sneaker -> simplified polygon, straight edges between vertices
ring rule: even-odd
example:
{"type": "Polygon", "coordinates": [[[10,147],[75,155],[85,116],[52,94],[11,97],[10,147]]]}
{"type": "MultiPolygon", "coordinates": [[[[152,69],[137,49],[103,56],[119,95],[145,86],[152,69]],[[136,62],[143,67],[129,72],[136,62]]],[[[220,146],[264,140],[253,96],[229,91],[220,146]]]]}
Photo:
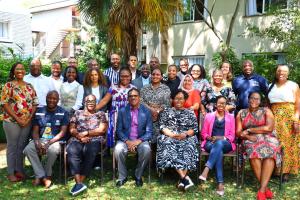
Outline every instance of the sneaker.
{"type": "Polygon", "coordinates": [[[76,183],[72,188],[70,192],[72,195],[73,196],[74,196],[82,192],[87,189],[87,186],[81,183],[76,183]]]}
{"type": "Polygon", "coordinates": [[[184,179],[180,179],[178,182],[178,186],[177,184],[178,189],[183,190],[184,188],[184,182],[183,184],[184,180],[183,182],[184,179]]]}
{"type": "Polygon", "coordinates": [[[267,199],[272,199],[273,197],[273,192],[268,188],[266,188],[265,195],[267,199]]]}
{"type": "Polygon", "coordinates": [[[184,190],[188,190],[190,187],[194,186],[194,184],[190,178],[191,177],[187,176],[183,179],[185,180],[184,183],[184,190]]]}

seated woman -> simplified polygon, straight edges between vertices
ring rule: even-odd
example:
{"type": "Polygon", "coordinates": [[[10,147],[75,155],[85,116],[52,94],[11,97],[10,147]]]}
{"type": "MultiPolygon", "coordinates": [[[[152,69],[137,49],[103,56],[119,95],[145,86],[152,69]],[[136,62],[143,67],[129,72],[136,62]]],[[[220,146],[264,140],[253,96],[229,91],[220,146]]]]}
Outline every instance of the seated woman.
{"type": "Polygon", "coordinates": [[[259,190],[257,194],[257,199],[262,200],[268,198],[274,197],[271,191],[267,186],[271,176],[274,169],[275,163],[278,167],[281,162],[280,149],[279,142],[276,137],[275,133],[273,132],[274,126],[274,117],[270,109],[264,107],[260,107],[261,100],[261,96],[258,92],[253,92],[248,95],[249,108],[240,110],[237,116],[236,121],[236,135],[242,139],[246,154],[250,161],[250,165],[254,171],[254,173],[260,184],[259,190]]]}
{"type": "MultiPolygon", "coordinates": [[[[188,75],[185,75],[181,81],[180,86],[179,84],[179,89],[181,89],[187,92],[189,96],[188,95],[188,99],[185,102],[184,107],[194,111],[195,114],[198,120],[198,111],[200,107],[202,109],[200,109],[202,113],[205,113],[205,110],[201,103],[200,95],[198,90],[194,89],[193,84],[193,79],[191,75],[187,74],[188,75]]],[[[174,98],[173,96],[172,98],[174,98]]]]}
{"type": "Polygon", "coordinates": [[[185,91],[179,90],[178,91],[174,98],[174,107],[165,109],[160,116],[159,122],[161,133],[157,139],[157,168],[160,169],[171,168],[175,168],[180,177],[178,188],[186,190],[194,185],[192,181],[188,175],[188,171],[197,169],[197,163],[199,159],[199,155],[197,147],[198,143],[197,135],[198,131],[197,119],[196,118],[194,112],[188,109],[185,109],[183,105],[188,98],[188,95],[185,91]]]}
{"type": "Polygon", "coordinates": [[[236,147],[234,143],[235,135],[235,121],[234,116],[226,112],[225,108],[227,101],[224,96],[218,96],[216,100],[216,112],[208,113],[205,117],[201,135],[203,140],[201,146],[205,151],[210,153],[204,169],[202,173],[198,178],[206,182],[209,170],[215,168],[216,172],[216,179],[218,183],[217,189],[216,193],[223,197],[224,191],[223,166],[223,154],[235,150],[236,147]]]}
{"type": "Polygon", "coordinates": [[[74,115],[70,120],[70,132],[72,136],[67,147],[68,162],[70,167],[70,171],[74,178],[76,183],[69,192],[74,196],[83,191],[87,188],[83,183],[84,180],[91,170],[97,153],[100,151],[100,146],[102,138],[106,132],[107,128],[107,120],[103,111],[96,112],[96,97],[93,95],[88,95],[85,99],[85,109],[76,111],[74,115]]]}

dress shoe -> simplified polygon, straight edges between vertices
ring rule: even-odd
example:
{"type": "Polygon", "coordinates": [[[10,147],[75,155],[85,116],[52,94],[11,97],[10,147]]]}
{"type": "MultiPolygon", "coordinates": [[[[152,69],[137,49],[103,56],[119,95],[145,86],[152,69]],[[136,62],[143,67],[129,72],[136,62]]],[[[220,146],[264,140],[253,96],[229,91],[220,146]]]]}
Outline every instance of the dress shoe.
{"type": "Polygon", "coordinates": [[[24,180],[25,179],[25,175],[24,174],[20,172],[16,172],[15,174],[15,178],[16,177],[20,180],[24,180]]]}
{"type": "Polygon", "coordinates": [[[127,178],[126,178],[122,180],[117,180],[116,185],[117,187],[121,187],[123,185],[127,182],[127,178]]]}
{"type": "Polygon", "coordinates": [[[140,179],[136,178],[135,179],[135,183],[137,187],[142,187],[143,186],[143,182],[141,178],[140,179]]]}
{"type": "Polygon", "coordinates": [[[265,195],[267,199],[272,199],[273,198],[273,194],[271,190],[268,188],[266,188],[265,195]]]}
{"type": "Polygon", "coordinates": [[[8,175],[7,178],[9,181],[14,183],[17,182],[22,181],[14,175],[8,175]]]}
{"type": "Polygon", "coordinates": [[[36,178],[32,181],[32,185],[35,186],[41,185],[42,183],[40,178],[36,178]]]}
{"type": "Polygon", "coordinates": [[[47,178],[43,178],[42,181],[42,182],[45,187],[45,188],[49,188],[52,184],[52,181],[51,180],[47,178]]]}

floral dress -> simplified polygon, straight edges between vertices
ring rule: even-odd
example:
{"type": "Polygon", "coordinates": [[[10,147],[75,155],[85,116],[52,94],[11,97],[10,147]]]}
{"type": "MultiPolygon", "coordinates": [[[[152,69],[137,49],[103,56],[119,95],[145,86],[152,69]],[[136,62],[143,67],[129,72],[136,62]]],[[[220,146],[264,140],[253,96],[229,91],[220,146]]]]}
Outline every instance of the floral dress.
{"type": "Polygon", "coordinates": [[[232,88],[227,87],[223,87],[219,92],[217,92],[211,87],[207,89],[206,96],[205,98],[202,102],[206,109],[206,112],[211,113],[209,112],[214,112],[216,109],[216,100],[218,96],[223,96],[227,98],[227,105],[231,105],[235,106],[235,99],[236,99],[234,94],[232,88]]]}
{"type": "MultiPolygon", "coordinates": [[[[20,118],[27,119],[32,114],[33,108],[33,107],[38,105],[38,99],[35,91],[32,85],[28,83],[23,84],[25,85],[19,86],[21,85],[16,85],[12,80],[11,82],[7,82],[4,86],[2,90],[1,99],[1,105],[7,104],[8,103],[16,115],[16,116],[20,118]]],[[[5,112],[4,113],[4,121],[16,123],[16,120],[9,115],[5,112]]]]}
{"type": "Polygon", "coordinates": [[[200,79],[202,80],[194,80],[193,86],[194,88],[195,89],[199,91],[201,98],[202,102],[205,98],[206,94],[208,88],[210,88],[210,86],[209,82],[205,79],[200,79]]]}
{"type": "Polygon", "coordinates": [[[177,134],[193,129],[194,131],[194,136],[187,138],[183,140],[177,140],[169,137],[163,134],[160,134],[157,139],[157,167],[161,169],[166,168],[172,168],[184,170],[185,169],[189,170],[193,170],[197,168],[197,163],[199,159],[198,146],[199,145],[197,137],[198,133],[198,129],[197,120],[193,111],[187,109],[181,110],[177,110],[174,108],[169,108],[164,110],[161,114],[159,122],[159,127],[161,131],[166,128],[177,134]]]}
{"type": "MultiPolygon", "coordinates": [[[[275,131],[271,132],[273,133],[267,134],[253,134],[257,137],[255,142],[248,140],[244,140],[243,143],[245,151],[247,158],[258,158],[262,159],[267,158],[274,158],[275,161],[277,166],[280,166],[281,160],[281,156],[280,152],[281,150],[279,142],[276,136],[275,131]]],[[[254,127],[264,126],[266,123],[266,109],[261,107],[257,112],[251,113],[248,109],[244,109],[240,111],[240,115],[242,123],[242,126],[243,130],[250,128],[256,128],[254,127]]]]}
{"type": "Polygon", "coordinates": [[[119,87],[119,85],[113,85],[109,88],[108,93],[110,93],[112,96],[112,103],[109,112],[109,120],[108,135],[108,139],[107,143],[109,147],[112,147],[114,143],[114,129],[116,121],[117,114],[118,110],[127,105],[128,101],[128,91],[133,88],[135,88],[135,86],[131,84],[129,84],[128,87],[124,88],[119,87]]]}

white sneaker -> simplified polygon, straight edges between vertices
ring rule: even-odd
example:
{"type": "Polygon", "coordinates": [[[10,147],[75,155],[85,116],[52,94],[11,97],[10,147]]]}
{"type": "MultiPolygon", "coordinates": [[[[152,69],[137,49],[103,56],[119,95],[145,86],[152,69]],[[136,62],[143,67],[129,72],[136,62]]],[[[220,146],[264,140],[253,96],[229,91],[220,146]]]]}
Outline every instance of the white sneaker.
{"type": "Polygon", "coordinates": [[[187,177],[186,175],[185,179],[186,181],[184,185],[184,189],[187,190],[191,187],[195,185],[194,184],[188,175],[187,177]]]}

